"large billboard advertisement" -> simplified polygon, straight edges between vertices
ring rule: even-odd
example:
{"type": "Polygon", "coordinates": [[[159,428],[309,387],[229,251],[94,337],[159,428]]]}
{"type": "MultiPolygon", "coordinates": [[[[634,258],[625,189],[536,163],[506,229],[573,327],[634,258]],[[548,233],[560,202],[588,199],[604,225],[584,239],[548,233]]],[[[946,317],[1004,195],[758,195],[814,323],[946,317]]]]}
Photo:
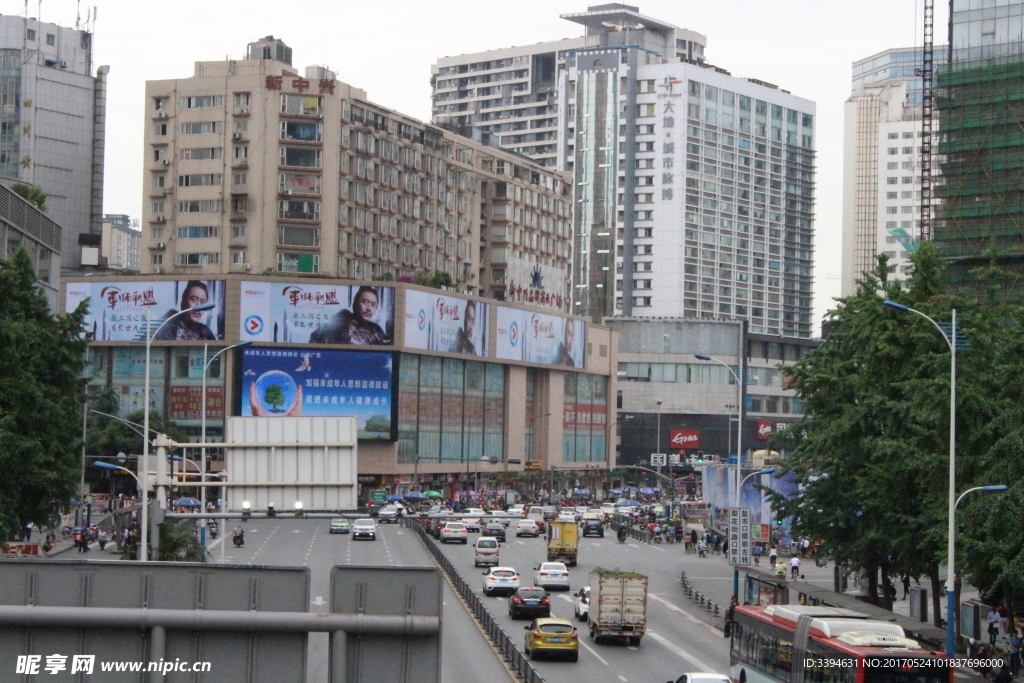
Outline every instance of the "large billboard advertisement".
{"type": "Polygon", "coordinates": [[[242,281],[241,286],[240,311],[240,339],[261,342],[339,344],[364,345],[394,345],[394,311],[395,291],[393,287],[382,287],[275,282],[242,281]]]}
{"type": "Polygon", "coordinates": [[[584,366],[584,342],[585,326],[583,321],[569,319],[561,316],[538,313],[499,306],[497,310],[497,358],[550,365],[561,365],[579,368],[584,366]]]}
{"type": "Polygon", "coordinates": [[[95,281],[66,283],[65,311],[72,312],[84,299],[90,299],[89,311],[84,320],[85,331],[96,341],[136,341],[145,339],[147,311],[153,329],[178,312],[208,303],[214,303],[215,307],[210,310],[185,314],[174,318],[162,326],[153,339],[164,341],[224,340],[225,300],[225,282],[218,280],[174,280],[142,282],[107,282],[95,281]]]}
{"type": "Polygon", "coordinates": [[[407,289],[405,307],[405,346],[423,350],[440,351],[478,356],[487,356],[489,351],[488,324],[490,306],[485,303],[444,295],[407,289]]]}
{"type": "Polygon", "coordinates": [[[391,353],[374,351],[311,350],[295,348],[247,348],[242,351],[241,415],[269,417],[298,416],[356,416],[359,439],[390,440],[396,439],[392,397],[394,383],[391,353]]]}

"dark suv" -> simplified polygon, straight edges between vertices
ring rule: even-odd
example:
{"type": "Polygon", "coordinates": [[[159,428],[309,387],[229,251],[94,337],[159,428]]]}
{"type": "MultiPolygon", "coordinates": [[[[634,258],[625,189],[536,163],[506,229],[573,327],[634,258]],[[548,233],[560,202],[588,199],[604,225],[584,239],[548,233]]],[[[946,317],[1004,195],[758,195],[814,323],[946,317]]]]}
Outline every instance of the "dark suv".
{"type": "Polygon", "coordinates": [[[551,616],[551,602],[548,594],[544,589],[533,587],[520,587],[508,599],[510,617],[516,619],[521,617],[538,618],[546,618],[551,616]]]}
{"type": "Polygon", "coordinates": [[[604,526],[599,520],[589,519],[584,521],[583,525],[582,534],[585,537],[593,535],[603,538],[604,534],[604,526]]]}
{"type": "Polygon", "coordinates": [[[506,542],[506,530],[504,524],[497,522],[490,522],[483,527],[482,532],[482,536],[491,536],[496,538],[500,542],[506,542]]]}

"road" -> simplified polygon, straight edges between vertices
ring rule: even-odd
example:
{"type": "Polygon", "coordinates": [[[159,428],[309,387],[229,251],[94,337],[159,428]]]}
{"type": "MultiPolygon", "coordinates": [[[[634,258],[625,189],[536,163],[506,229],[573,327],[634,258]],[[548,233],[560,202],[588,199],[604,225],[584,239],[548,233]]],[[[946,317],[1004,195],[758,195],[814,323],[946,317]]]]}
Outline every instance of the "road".
{"type": "MultiPolygon", "coordinates": [[[[321,600],[329,602],[329,575],[331,567],[339,565],[402,566],[437,566],[412,530],[406,530],[396,525],[378,525],[378,539],[374,541],[352,541],[348,535],[328,535],[328,519],[278,519],[250,520],[245,523],[246,543],[242,548],[234,548],[229,537],[225,553],[226,563],[295,566],[308,566],[311,570],[311,611],[327,611],[328,604],[316,604],[321,600]]],[[[462,602],[445,580],[444,584],[442,646],[442,680],[448,683],[477,683],[482,680],[497,683],[513,680],[462,602]]],[[[307,681],[327,681],[328,634],[312,634],[307,661],[307,681]]],[[[220,560],[219,538],[210,548],[212,557],[220,560]]]]}
{"type": "MultiPolygon", "coordinates": [[[[728,673],[728,645],[722,634],[723,619],[709,616],[681,593],[680,572],[685,562],[689,575],[707,577],[699,582],[691,578],[691,583],[715,585],[715,593],[725,595],[724,608],[731,593],[731,571],[722,557],[702,559],[685,555],[681,546],[641,544],[631,540],[621,545],[610,532],[604,539],[592,538],[581,539],[578,566],[569,569],[572,591],[552,593],[553,616],[574,619],[573,592],[586,585],[588,572],[595,567],[636,571],[649,576],[648,632],[639,648],[618,644],[595,644],[582,628],[580,657],[577,663],[561,661],[539,661],[534,664],[548,683],[557,683],[582,680],[627,683],[634,681],[655,682],[674,680],[684,672],[728,673]]],[[[517,539],[511,535],[501,549],[501,565],[515,567],[521,574],[524,585],[532,585],[533,569],[545,557],[545,537],[517,539]]],[[[445,553],[468,582],[482,584],[483,569],[474,568],[471,544],[443,546],[445,553]]],[[[508,615],[506,597],[484,597],[478,587],[478,594],[511,638],[521,639],[527,620],[513,621],[508,615]]]]}

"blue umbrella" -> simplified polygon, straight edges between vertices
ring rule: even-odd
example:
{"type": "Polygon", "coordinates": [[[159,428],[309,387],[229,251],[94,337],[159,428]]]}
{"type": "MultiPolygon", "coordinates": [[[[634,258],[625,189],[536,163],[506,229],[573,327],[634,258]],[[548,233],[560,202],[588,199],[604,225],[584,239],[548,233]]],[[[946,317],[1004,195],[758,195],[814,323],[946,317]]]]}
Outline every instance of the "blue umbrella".
{"type": "Polygon", "coordinates": [[[187,497],[189,498],[182,498],[172,502],[173,507],[183,507],[192,508],[201,507],[201,503],[198,499],[187,497]]]}
{"type": "Polygon", "coordinates": [[[575,494],[577,495],[584,496],[589,496],[591,492],[590,493],[589,489],[583,488],[579,488],[575,490],[575,494]]]}
{"type": "Polygon", "coordinates": [[[398,502],[402,500],[403,500],[403,496],[395,494],[394,494],[387,496],[386,501],[387,502],[398,502]]]}
{"type": "Polygon", "coordinates": [[[427,498],[424,494],[418,491],[413,491],[405,494],[405,499],[414,500],[421,500],[427,498]]]}
{"type": "Polygon", "coordinates": [[[638,489],[638,493],[642,495],[652,495],[654,494],[654,490],[648,487],[642,487],[638,489]]]}
{"type": "Polygon", "coordinates": [[[623,500],[615,503],[616,507],[638,507],[642,505],[642,503],[638,501],[632,500],[623,500]]]}

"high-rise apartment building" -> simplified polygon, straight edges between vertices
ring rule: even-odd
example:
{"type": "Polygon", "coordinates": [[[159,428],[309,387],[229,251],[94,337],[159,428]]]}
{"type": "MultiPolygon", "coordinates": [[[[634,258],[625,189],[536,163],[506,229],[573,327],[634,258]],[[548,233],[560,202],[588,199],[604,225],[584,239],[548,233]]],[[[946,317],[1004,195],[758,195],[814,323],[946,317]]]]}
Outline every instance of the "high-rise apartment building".
{"type": "Polygon", "coordinates": [[[598,320],[609,315],[748,319],[753,334],[811,337],[815,147],[815,104],[761,80],[734,77],[722,69],[678,61],[668,62],[648,51],[630,46],[582,50],[571,53],[560,83],[560,154],[563,166],[574,171],[575,205],[574,223],[573,312],[598,320]]]}
{"type": "Polygon", "coordinates": [[[301,73],[291,66],[291,49],[269,36],[249,46],[248,59],[197,63],[192,78],[147,82],[145,155],[146,201],[143,210],[143,272],[214,273],[271,271],[367,279],[447,272],[460,291],[566,309],[571,241],[571,190],[565,174],[545,168],[524,157],[413,119],[368,101],[366,93],[336,79],[335,74],[321,67],[308,67],[301,73]]]}
{"type": "Polygon", "coordinates": [[[139,228],[139,220],[122,214],[108,214],[103,217],[102,249],[101,256],[106,259],[106,268],[139,271],[141,259],[141,232],[139,228]]]}
{"type": "Polygon", "coordinates": [[[30,18],[0,15],[0,179],[39,186],[47,195],[47,216],[62,227],[61,263],[64,269],[74,271],[84,265],[95,265],[102,226],[102,213],[107,65],[93,71],[93,35],[88,31],[68,28],[30,18]]]}
{"type": "Polygon", "coordinates": [[[974,0],[969,3],[955,3],[952,19],[952,62],[937,69],[936,88],[936,108],[939,119],[938,151],[943,181],[936,189],[941,203],[934,222],[933,237],[941,257],[945,260],[948,284],[980,298],[990,296],[987,285],[978,278],[976,270],[995,262],[1008,276],[999,278],[1002,298],[1019,301],[1024,297],[1024,178],[1024,128],[1021,124],[1024,107],[1024,0],[974,0]]]}
{"type": "Polygon", "coordinates": [[[24,248],[32,261],[36,274],[36,284],[47,297],[51,310],[56,311],[58,302],[58,284],[60,276],[60,255],[62,228],[41,211],[5,185],[0,183],[0,259],[8,259],[20,248],[24,248]]]}
{"type": "MultiPolygon", "coordinates": [[[[845,104],[844,127],[842,253],[841,296],[855,294],[857,280],[876,267],[878,253],[886,253],[893,278],[904,279],[911,269],[908,259],[920,243],[922,140],[921,108],[922,86],[918,72],[922,59],[922,48],[893,48],[853,63],[852,94],[845,104]]],[[[935,63],[945,63],[946,47],[935,47],[935,63]]],[[[933,160],[932,177],[939,176],[938,163],[933,160]]]]}
{"type": "Polygon", "coordinates": [[[452,128],[477,127],[497,137],[501,146],[528,156],[546,166],[557,166],[559,72],[565,68],[567,57],[572,51],[603,46],[634,46],[662,57],[703,63],[707,39],[703,35],[641,14],[638,7],[617,3],[590,6],[586,12],[561,15],[564,19],[585,26],[585,36],[441,58],[432,67],[432,122],[452,128]]]}

